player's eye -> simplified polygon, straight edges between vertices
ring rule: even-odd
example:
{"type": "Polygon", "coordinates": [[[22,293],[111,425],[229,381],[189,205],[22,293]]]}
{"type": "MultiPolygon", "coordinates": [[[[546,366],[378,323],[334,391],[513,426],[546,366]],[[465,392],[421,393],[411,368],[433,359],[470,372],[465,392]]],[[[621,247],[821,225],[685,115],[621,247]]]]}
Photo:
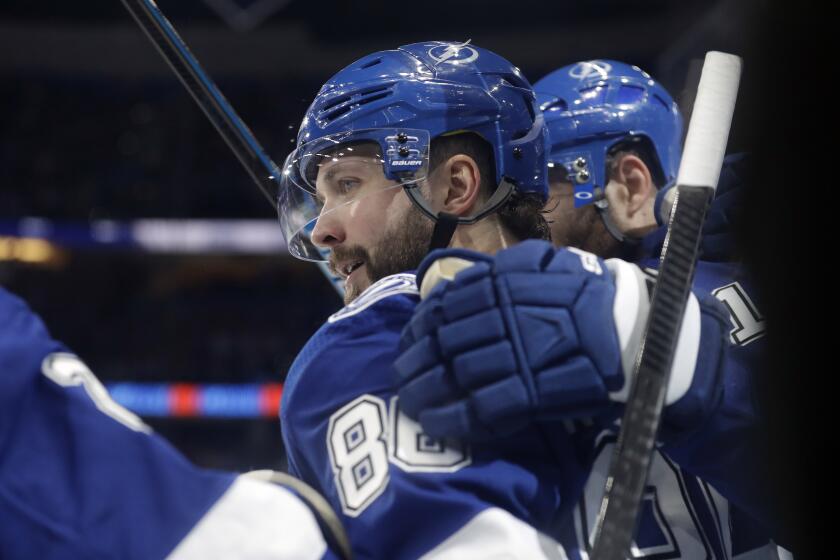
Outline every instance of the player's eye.
{"type": "Polygon", "coordinates": [[[341,177],[336,182],[337,190],[340,194],[344,195],[352,193],[352,191],[358,188],[361,184],[361,180],[357,178],[351,177],[341,177]]]}

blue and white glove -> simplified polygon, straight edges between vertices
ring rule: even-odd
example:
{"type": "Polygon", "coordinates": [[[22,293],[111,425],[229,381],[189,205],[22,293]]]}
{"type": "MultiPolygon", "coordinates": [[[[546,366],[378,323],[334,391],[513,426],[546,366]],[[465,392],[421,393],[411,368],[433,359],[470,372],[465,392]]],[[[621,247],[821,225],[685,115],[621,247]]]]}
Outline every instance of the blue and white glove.
{"type": "MultiPolygon", "coordinates": [[[[479,440],[513,433],[532,421],[608,417],[617,418],[616,404],[626,400],[633,365],[646,322],[649,305],[648,279],[637,266],[618,260],[605,261],[576,249],[556,249],[542,241],[526,241],[493,257],[465,250],[446,250],[431,252],[418,269],[418,280],[424,299],[403,332],[400,357],[394,362],[401,410],[420,422],[425,432],[432,437],[460,437],[479,440]]],[[[720,358],[728,321],[718,306],[712,303],[708,336],[715,359],[698,359],[701,343],[701,314],[697,299],[690,297],[666,402],[685,405],[677,415],[679,425],[691,424],[718,403],[721,394],[718,381],[720,358]],[[696,376],[695,364],[704,366],[696,376]]]]}

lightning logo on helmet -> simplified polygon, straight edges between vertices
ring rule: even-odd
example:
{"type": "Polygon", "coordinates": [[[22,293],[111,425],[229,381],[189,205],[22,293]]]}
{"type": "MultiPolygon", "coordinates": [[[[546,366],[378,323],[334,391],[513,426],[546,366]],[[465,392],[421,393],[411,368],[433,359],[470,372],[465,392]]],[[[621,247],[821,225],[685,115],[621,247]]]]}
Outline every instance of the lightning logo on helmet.
{"type": "Polygon", "coordinates": [[[444,45],[434,47],[428,51],[428,55],[438,64],[444,63],[455,64],[464,64],[472,62],[478,59],[479,53],[473,48],[468,46],[472,39],[470,39],[463,43],[444,45]],[[462,53],[467,54],[461,59],[462,53]]]}
{"type": "Polygon", "coordinates": [[[609,63],[597,60],[595,61],[587,61],[581,62],[573,66],[569,71],[569,75],[582,81],[590,78],[599,77],[603,79],[608,77],[612,67],[609,63]]]}

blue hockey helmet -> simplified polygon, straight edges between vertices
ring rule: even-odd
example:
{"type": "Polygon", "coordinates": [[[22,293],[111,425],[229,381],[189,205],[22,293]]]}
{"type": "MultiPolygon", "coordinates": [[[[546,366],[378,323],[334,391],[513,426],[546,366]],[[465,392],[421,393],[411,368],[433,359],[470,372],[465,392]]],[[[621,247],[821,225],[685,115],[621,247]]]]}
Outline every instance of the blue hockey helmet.
{"type": "Polygon", "coordinates": [[[344,68],[324,84],[306,113],[299,130],[296,148],[285,161],[278,202],[280,220],[291,254],[306,260],[325,260],[324,250],[312,243],[311,235],[319,216],[386,188],[402,187],[419,209],[445,230],[441,237],[436,230],[434,238],[444,238],[447,244],[457,224],[472,223],[498,209],[515,189],[547,197],[545,129],[532,87],[517,67],[497,54],[468,43],[434,42],[412,44],[368,55],[344,68]],[[429,171],[430,144],[435,138],[465,132],[473,132],[489,143],[494,154],[496,190],[474,215],[458,218],[433,211],[418,187],[429,171]],[[353,165],[376,172],[381,179],[376,187],[361,195],[340,185],[330,190],[329,173],[320,171],[352,159],[353,165]],[[324,189],[334,201],[332,209],[324,206],[324,189]]]}
{"type": "Polygon", "coordinates": [[[636,143],[648,155],[654,180],[660,188],[676,179],[681,152],[682,120],[678,107],[666,89],[639,67],[612,60],[590,60],[568,65],[547,75],[533,85],[548,129],[548,167],[563,166],[569,180],[574,186],[576,207],[601,200],[609,178],[606,166],[607,155],[619,145],[636,143]]]}

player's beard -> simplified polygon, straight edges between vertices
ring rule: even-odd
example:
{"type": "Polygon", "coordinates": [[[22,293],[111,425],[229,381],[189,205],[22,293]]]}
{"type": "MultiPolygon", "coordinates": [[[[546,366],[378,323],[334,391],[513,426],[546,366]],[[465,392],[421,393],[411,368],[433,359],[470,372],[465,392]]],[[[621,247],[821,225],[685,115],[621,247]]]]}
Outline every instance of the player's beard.
{"type": "MultiPolygon", "coordinates": [[[[412,204],[408,209],[403,219],[394,221],[392,226],[384,231],[380,242],[370,251],[360,246],[342,247],[334,247],[332,258],[339,261],[354,260],[361,260],[365,263],[363,272],[367,275],[369,282],[368,286],[387,276],[416,269],[427,254],[432,233],[435,224],[412,204]]],[[[344,304],[348,304],[358,297],[367,287],[360,288],[354,285],[345,284],[344,304]]]]}
{"type": "Polygon", "coordinates": [[[570,209],[549,218],[560,223],[551,224],[552,234],[552,240],[555,245],[575,247],[595,254],[604,258],[616,257],[620,252],[620,244],[609,232],[604,224],[602,219],[594,205],[590,204],[579,208],[570,209]]]}

